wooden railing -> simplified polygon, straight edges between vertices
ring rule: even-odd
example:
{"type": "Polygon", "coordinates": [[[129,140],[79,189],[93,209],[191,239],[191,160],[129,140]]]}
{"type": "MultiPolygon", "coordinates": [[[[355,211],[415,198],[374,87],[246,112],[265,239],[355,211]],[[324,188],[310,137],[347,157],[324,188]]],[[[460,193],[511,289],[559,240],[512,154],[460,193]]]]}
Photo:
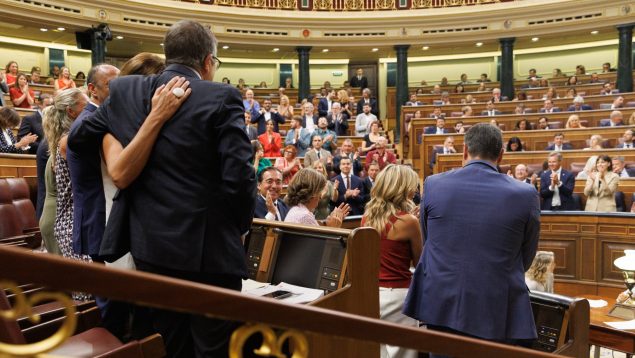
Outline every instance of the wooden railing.
{"type": "MultiPolygon", "coordinates": [[[[322,343],[326,347],[333,344],[333,337],[358,342],[384,343],[424,351],[431,351],[458,357],[560,357],[556,355],[459,336],[398,325],[372,318],[305,305],[290,305],[263,298],[247,296],[230,290],[146,273],[108,268],[100,265],[82,263],[48,255],[36,254],[20,249],[0,246],[0,278],[17,282],[31,282],[44,285],[53,290],[89,292],[99,296],[151,306],[207,315],[223,319],[252,322],[324,336],[322,343]]],[[[309,345],[309,353],[319,347],[309,345]]],[[[347,356],[342,353],[333,356],[347,356]]],[[[335,352],[338,347],[332,347],[335,352]]]]}

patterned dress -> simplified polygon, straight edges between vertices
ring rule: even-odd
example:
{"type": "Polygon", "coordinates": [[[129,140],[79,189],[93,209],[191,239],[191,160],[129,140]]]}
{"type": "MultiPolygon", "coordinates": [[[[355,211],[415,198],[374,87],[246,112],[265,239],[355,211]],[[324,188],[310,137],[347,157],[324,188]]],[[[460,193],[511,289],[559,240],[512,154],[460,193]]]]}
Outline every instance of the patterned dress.
{"type": "MultiPolygon", "coordinates": [[[[73,216],[73,200],[71,188],[71,183],[68,165],[66,159],[61,155],[59,147],[55,155],[55,180],[57,191],[56,215],[54,227],[54,237],[57,242],[63,257],[87,262],[91,262],[90,256],[85,255],[78,255],[73,251],[72,244],[73,216]]],[[[76,292],[72,293],[73,299],[82,301],[91,299],[91,295],[86,293],[76,292]]]]}

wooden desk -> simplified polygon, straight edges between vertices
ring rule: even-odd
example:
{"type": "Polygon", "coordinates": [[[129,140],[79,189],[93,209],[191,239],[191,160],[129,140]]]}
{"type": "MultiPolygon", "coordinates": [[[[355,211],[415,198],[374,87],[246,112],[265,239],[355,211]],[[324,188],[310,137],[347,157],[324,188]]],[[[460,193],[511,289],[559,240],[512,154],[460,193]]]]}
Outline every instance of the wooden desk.
{"type": "Polygon", "coordinates": [[[602,299],[608,302],[607,307],[595,308],[590,308],[590,322],[589,343],[594,345],[608,348],[614,350],[631,354],[635,353],[635,330],[619,330],[605,324],[604,322],[613,322],[622,321],[624,320],[607,315],[615,302],[615,297],[605,297],[589,295],[585,295],[584,298],[597,300],[602,299]]]}

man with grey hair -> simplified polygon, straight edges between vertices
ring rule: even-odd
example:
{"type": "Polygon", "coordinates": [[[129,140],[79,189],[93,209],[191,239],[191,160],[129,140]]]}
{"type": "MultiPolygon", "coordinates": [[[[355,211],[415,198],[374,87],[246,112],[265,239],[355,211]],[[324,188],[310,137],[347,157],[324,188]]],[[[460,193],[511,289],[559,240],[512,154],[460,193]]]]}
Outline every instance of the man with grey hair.
{"type": "Polygon", "coordinates": [[[362,98],[358,101],[357,106],[357,113],[359,114],[363,112],[363,106],[365,105],[369,105],[370,107],[370,113],[378,117],[379,115],[377,100],[376,99],[371,97],[371,90],[368,88],[364,88],[362,92],[362,98]]]}
{"type": "Polygon", "coordinates": [[[584,99],[583,97],[578,95],[573,100],[573,104],[566,110],[571,111],[572,111],[592,110],[592,106],[584,104],[584,99]]]}
{"type": "Polygon", "coordinates": [[[629,169],[625,168],[625,158],[622,156],[616,156],[612,158],[613,172],[617,174],[622,178],[624,178],[635,177],[635,169],[629,169]]]}
{"type": "MultiPolygon", "coordinates": [[[[163,41],[167,67],[159,76],[127,76],[110,82],[110,96],[96,112],[68,136],[69,147],[80,148],[100,140],[106,133],[110,133],[125,147],[130,145],[141,125],[139,118],[145,118],[150,110],[149,100],[160,87],[178,76],[185,78],[189,84],[190,96],[180,87],[171,90],[173,97],[185,99],[178,110],[157,135],[154,145],[148,148],[148,161],[126,191],[127,212],[124,232],[128,232],[130,249],[138,270],[241,291],[241,280],[247,273],[241,236],[249,230],[254,212],[256,188],[255,173],[251,165],[252,149],[244,129],[243,102],[239,91],[232,86],[212,81],[220,62],[216,57],[217,40],[207,26],[188,20],[182,20],[171,26],[163,41]]],[[[152,323],[164,339],[168,357],[196,357],[227,356],[229,338],[237,323],[160,309],[152,309],[152,323]]],[[[138,169],[135,161],[128,166],[138,169]]]]}
{"type": "Polygon", "coordinates": [[[609,127],[622,126],[623,124],[623,116],[622,112],[618,110],[615,110],[611,112],[609,120],[603,120],[600,122],[600,126],[603,127],[609,127]]]}
{"type": "Polygon", "coordinates": [[[548,164],[549,170],[544,171],[540,177],[540,195],[543,197],[542,210],[551,210],[555,211],[570,210],[576,210],[575,203],[572,196],[575,184],[575,176],[570,172],[562,168],[561,164],[562,160],[562,154],[558,151],[552,151],[548,157],[548,164]]]}
{"type": "Polygon", "coordinates": [[[535,189],[498,172],[497,167],[504,154],[501,130],[488,124],[480,123],[470,128],[465,135],[463,158],[466,162],[463,168],[426,177],[420,215],[423,236],[426,248],[416,268],[404,306],[403,313],[422,322],[430,329],[512,344],[528,345],[537,337],[529,295],[524,279],[524,273],[530,266],[537,249],[540,226],[539,198],[535,189]]]}
{"type": "Polygon", "coordinates": [[[341,105],[339,102],[334,102],[331,107],[332,111],[327,117],[328,129],[333,130],[337,136],[348,136],[348,122],[346,117],[342,114],[341,105]]]}

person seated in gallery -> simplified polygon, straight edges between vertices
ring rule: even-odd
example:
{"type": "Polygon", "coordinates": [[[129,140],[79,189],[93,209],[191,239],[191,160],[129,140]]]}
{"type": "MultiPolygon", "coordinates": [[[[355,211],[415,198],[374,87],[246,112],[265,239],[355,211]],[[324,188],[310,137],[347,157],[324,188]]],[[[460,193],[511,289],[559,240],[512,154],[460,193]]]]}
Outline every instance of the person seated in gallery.
{"type": "Polygon", "coordinates": [[[554,277],[553,272],[555,268],[555,257],[553,252],[543,251],[538,251],[529,269],[525,274],[525,282],[530,291],[535,291],[553,293],[554,287],[554,277]]]}

